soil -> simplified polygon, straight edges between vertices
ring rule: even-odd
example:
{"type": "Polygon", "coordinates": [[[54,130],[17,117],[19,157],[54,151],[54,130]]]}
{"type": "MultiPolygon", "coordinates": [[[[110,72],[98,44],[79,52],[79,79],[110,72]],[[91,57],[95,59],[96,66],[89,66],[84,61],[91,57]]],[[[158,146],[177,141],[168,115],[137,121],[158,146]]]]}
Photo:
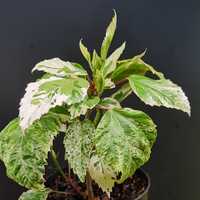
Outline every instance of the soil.
{"type": "MultiPolygon", "coordinates": [[[[103,193],[101,189],[93,182],[93,187],[95,198],[95,200],[129,200],[133,200],[143,193],[147,187],[148,183],[148,181],[146,177],[143,173],[142,171],[138,170],[133,176],[129,178],[122,184],[116,184],[114,188],[113,187],[113,191],[110,195],[110,199],[108,198],[107,194],[103,193]]],[[[66,172],[67,181],[62,177],[58,175],[51,175],[51,176],[47,178],[46,186],[56,191],[60,191],[60,193],[50,193],[48,199],[46,200],[83,200],[87,199],[86,185],[82,183],[79,182],[77,177],[71,173],[69,177],[66,172]]]]}

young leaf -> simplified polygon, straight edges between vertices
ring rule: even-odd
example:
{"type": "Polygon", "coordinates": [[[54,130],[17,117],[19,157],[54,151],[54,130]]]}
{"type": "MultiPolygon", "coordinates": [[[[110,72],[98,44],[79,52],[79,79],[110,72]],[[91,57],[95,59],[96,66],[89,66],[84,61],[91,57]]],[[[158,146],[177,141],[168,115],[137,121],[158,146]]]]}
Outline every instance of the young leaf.
{"type": "Polygon", "coordinates": [[[32,72],[37,71],[41,71],[54,75],[63,77],[66,76],[72,75],[83,76],[87,76],[87,72],[81,67],[79,66],[78,68],[77,66],[73,64],[68,61],[67,62],[62,60],[59,58],[54,58],[52,59],[48,59],[40,62],[33,68],[32,72]]]}
{"type": "Polygon", "coordinates": [[[4,163],[6,167],[8,177],[9,177],[15,181],[19,184],[27,188],[32,189],[42,189],[44,181],[45,166],[47,163],[46,159],[47,159],[50,148],[53,144],[53,138],[57,135],[60,128],[61,124],[58,118],[54,115],[49,114],[40,119],[40,121],[35,122],[31,127],[26,130],[26,134],[23,133],[19,124],[19,118],[15,119],[8,124],[2,131],[0,134],[0,158],[4,163]]]}
{"type": "Polygon", "coordinates": [[[51,77],[46,79],[42,79],[36,82],[29,83],[26,89],[26,93],[22,99],[20,103],[19,115],[20,117],[20,125],[24,130],[30,126],[35,120],[40,119],[40,117],[48,112],[52,108],[65,104],[69,105],[82,102],[87,95],[87,90],[90,84],[84,79],[76,77],[77,78],[69,78],[51,77]]]}
{"type": "Polygon", "coordinates": [[[44,189],[42,190],[30,190],[26,192],[25,192],[20,196],[19,200],[47,200],[48,195],[50,192],[50,190],[48,189],[44,189]]]}
{"type": "Polygon", "coordinates": [[[92,109],[93,108],[98,104],[100,100],[99,97],[95,96],[91,97],[88,97],[82,102],[71,105],[68,110],[69,110],[71,117],[71,119],[73,119],[81,115],[85,115],[88,110],[88,109],[92,109]]]}
{"type": "MultiPolygon", "coordinates": [[[[116,177],[114,180],[118,183],[122,183],[126,179],[134,174],[135,170],[148,161],[151,152],[151,148],[156,138],[156,127],[150,117],[143,112],[126,108],[125,109],[119,108],[115,108],[107,111],[102,118],[97,127],[95,134],[95,140],[96,152],[106,166],[109,166],[114,173],[116,177]]],[[[112,189],[108,187],[109,191],[112,189]]]]}
{"type": "Polygon", "coordinates": [[[114,10],[114,15],[111,22],[107,28],[105,37],[104,38],[101,48],[101,55],[102,59],[106,59],[108,52],[110,46],[114,36],[116,28],[117,20],[117,16],[115,11],[114,10]]]}
{"type": "Polygon", "coordinates": [[[114,51],[106,60],[105,63],[102,68],[103,73],[104,77],[105,77],[115,70],[117,64],[117,60],[119,59],[125,48],[125,43],[126,45],[125,41],[121,46],[114,51]]]}
{"type": "Polygon", "coordinates": [[[149,71],[157,76],[162,79],[165,76],[160,72],[156,71],[153,67],[143,61],[142,58],[143,57],[145,52],[141,54],[136,56],[131,59],[119,61],[116,68],[112,74],[112,80],[115,82],[121,80],[122,80],[133,74],[143,75],[148,71],[149,71]]]}
{"type": "Polygon", "coordinates": [[[100,186],[103,191],[109,194],[111,192],[115,182],[116,176],[114,172],[109,168],[111,167],[106,166],[103,162],[97,155],[93,155],[90,160],[89,165],[89,171],[90,175],[95,182],[100,186]]]}
{"type": "Polygon", "coordinates": [[[152,106],[164,106],[168,108],[173,108],[184,111],[190,115],[190,105],[188,99],[185,95],[183,91],[180,87],[169,80],[168,79],[154,80],[150,78],[138,75],[133,75],[128,78],[129,80],[130,85],[137,96],[145,103],[152,106]]]}
{"type": "Polygon", "coordinates": [[[86,48],[82,42],[82,40],[80,40],[79,45],[80,49],[82,54],[89,64],[91,67],[91,57],[89,52],[87,48],[87,46],[86,48]]]}
{"type": "Polygon", "coordinates": [[[89,163],[90,157],[93,147],[93,142],[94,132],[95,128],[92,122],[88,120],[85,120],[81,122],[78,120],[76,120],[69,125],[64,138],[65,155],[65,159],[68,160],[68,161],[74,172],[74,173],[78,175],[79,179],[83,182],[85,181],[86,171],[89,163]]]}

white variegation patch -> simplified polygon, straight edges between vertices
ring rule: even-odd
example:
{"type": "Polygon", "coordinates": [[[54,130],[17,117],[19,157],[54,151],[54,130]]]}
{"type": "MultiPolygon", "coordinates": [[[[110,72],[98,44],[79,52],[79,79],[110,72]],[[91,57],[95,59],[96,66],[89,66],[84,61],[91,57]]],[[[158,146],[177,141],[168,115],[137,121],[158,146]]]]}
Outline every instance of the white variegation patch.
{"type": "Polygon", "coordinates": [[[87,75],[87,72],[82,68],[78,67],[74,65],[70,62],[68,61],[64,61],[59,58],[53,58],[51,59],[47,59],[40,62],[33,68],[32,72],[36,71],[43,71],[47,73],[63,77],[63,76],[72,75],[83,76],[87,75]]]}
{"type": "MultiPolygon", "coordinates": [[[[42,79],[39,81],[31,83],[29,83],[26,89],[26,92],[20,103],[19,113],[20,121],[20,126],[21,126],[23,130],[27,129],[35,120],[40,119],[41,116],[47,113],[52,108],[57,107],[55,106],[60,106],[66,103],[66,104],[70,105],[74,103],[77,103],[81,101],[86,97],[87,93],[88,85],[86,84],[79,88],[78,86],[74,86],[70,89],[65,92],[61,92],[64,86],[60,85],[61,88],[57,88],[53,85],[51,91],[51,84],[47,91],[39,89],[43,84],[50,83],[54,81],[66,81],[66,86],[67,88],[67,83],[70,83],[77,80],[75,80],[65,79],[57,77],[51,77],[47,79],[42,79]],[[77,92],[76,95],[73,99],[73,97],[74,93],[78,91],[79,92],[77,97],[77,92]]],[[[85,84],[85,79],[77,79],[83,81],[84,81],[85,84]]]]}

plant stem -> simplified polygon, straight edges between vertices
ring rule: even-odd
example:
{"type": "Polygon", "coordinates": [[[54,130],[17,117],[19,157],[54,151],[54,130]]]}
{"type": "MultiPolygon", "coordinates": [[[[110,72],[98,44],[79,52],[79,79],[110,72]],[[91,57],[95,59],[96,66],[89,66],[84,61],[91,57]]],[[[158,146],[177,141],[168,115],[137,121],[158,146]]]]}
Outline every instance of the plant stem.
{"type": "Polygon", "coordinates": [[[96,114],[96,115],[94,119],[94,124],[96,127],[100,119],[101,115],[101,112],[98,108],[96,114]]]}
{"type": "Polygon", "coordinates": [[[63,177],[66,182],[70,184],[73,188],[75,192],[84,197],[85,197],[85,194],[82,192],[81,191],[80,187],[74,184],[74,183],[71,177],[69,177],[71,176],[67,177],[62,169],[62,168],[57,160],[57,157],[55,152],[52,148],[51,151],[51,153],[54,164],[57,169],[63,177]]]}
{"type": "Polygon", "coordinates": [[[51,193],[55,193],[67,196],[70,195],[74,195],[74,193],[61,191],[52,190],[51,193]]]}
{"type": "Polygon", "coordinates": [[[88,195],[88,200],[94,200],[94,195],[92,185],[92,180],[88,171],[87,170],[86,179],[86,183],[88,195]]]}

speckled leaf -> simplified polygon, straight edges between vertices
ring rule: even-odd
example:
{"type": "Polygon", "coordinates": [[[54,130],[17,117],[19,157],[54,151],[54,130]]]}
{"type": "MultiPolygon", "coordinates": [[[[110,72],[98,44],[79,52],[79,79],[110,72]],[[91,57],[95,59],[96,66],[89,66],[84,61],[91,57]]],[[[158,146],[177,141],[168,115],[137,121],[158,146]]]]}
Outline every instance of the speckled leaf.
{"type": "Polygon", "coordinates": [[[185,95],[183,91],[180,87],[169,80],[168,79],[154,80],[150,78],[138,75],[133,75],[128,78],[131,86],[136,95],[145,103],[152,106],[164,106],[168,108],[173,108],[187,112],[190,116],[190,105],[188,99],[185,95]]]}
{"type": "Polygon", "coordinates": [[[160,72],[156,71],[153,67],[143,61],[142,58],[144,56],[145,52],[141,54],[136,56],[131,59],[123,60],[118,62],[115,70],[112,74],[112,79],[113,81],[117,81],[122,80],[133,74],[136,74],[143,75],[148,71],[154,74],[160,78],[164,78],[164,75],[160,72]]]}
{"type": "Polygon", "coordinates": [[[38,63],[33,69],[32,72],[37,71],[42,71],[53,75],[62,76],[60,77],[72,75],[82,76],[86,76],[87,74],[87,72],[82,68],[75,65],[68,61],[64,61],[59,58],[53,58],[51,59],[47,59],[38,63]]]}
{"type": "Polygon", "coordinates": [[[106,59],[108,52],[110,46],[114,36],[116,28],[117,20],[117,16],[115,11],[114,10],[114,15],[111,22],[107,28],[105,37],[104,38],[101,48],[101,57],[104,59],[106,59]]]}
{"type": "Polygon", "coordinates": [[[94,130],[95,128],[92,122],[88,120],[85,120],[81,122],[78,120],[76,120],[69,125],[64,138],[65,153],[65,157],[68,161],[75,174],[77,174],[80,180],[83,182],[85,181],[86,172],[89,162],[91,153],[93,148],[93,144],[94,130]]]}
{"type": "MultiPolygon", "coordinates": [[[[133,175],[136,170],[146,162],[147,162],[150,156],[152,146],[156,138],[156,127],[150,117],[143,112],[127,108],[116,108],[107,111],[102,118],[97,127],[95,134],[95,140],[96,151],[97,155],[101,158],[102,162],[107,166],[114,172],[116,179],[114,179],[116,182],[121,183],[130,176],[133,175]]],[[[112,189],[108,187],[109,191],[112,189]]]]}
{"type": "Polygon", "coordinates": [[[91,96],[93,97],[88,97],[82,102],[71,105],[68,110],[70,113],[72,119],[77,117],[81,115],[85,115],[88,110],[93,108],[98,104],[100,100],[99,97],[95,96],[91,96]]]}
{"type": "Polygon", "coordinates": [[[43,190],[30,190],[26,192],[25,192],[20,196],[19,200],[47,200],[48,195],[50,192],[50,190],[49,189],[45,189],[43,190]]]}
{"type": "Polygon", "coordinates": [[[69,105],[82,102],[87,95],[87,90],[90,84],[84,79],[76,77],[77,78],[63,78],[52,76],[46,79],[42,79],[36,82],[29,83],[26,89],[26,93],[22,99],[20,103],[19,115],[20,117],[20,125],[24,130],[30,126],[34,121],[38,119],[43,115],[47,113],[52,108],[65,104],[69,105]]]}
{"type": "Polygon", "coordinates": [[[15,181],[19,184],[27,188],[32,189],[39,189],[43,188],[45,167],[47,163],[46,159],[47,159],[50,148],[52,146],[54,137],[57,135],[61,125],[60,121],[57,115],[53,114],[44,115],[40,120],[36,122],[26,130],[26,134],[23,133],[19,124],[19,118],[15,119],[8,124],[2,131],[0,134],[0,158],[4,163],[6,167],[8,177],[9,177],[15,181]]]}

